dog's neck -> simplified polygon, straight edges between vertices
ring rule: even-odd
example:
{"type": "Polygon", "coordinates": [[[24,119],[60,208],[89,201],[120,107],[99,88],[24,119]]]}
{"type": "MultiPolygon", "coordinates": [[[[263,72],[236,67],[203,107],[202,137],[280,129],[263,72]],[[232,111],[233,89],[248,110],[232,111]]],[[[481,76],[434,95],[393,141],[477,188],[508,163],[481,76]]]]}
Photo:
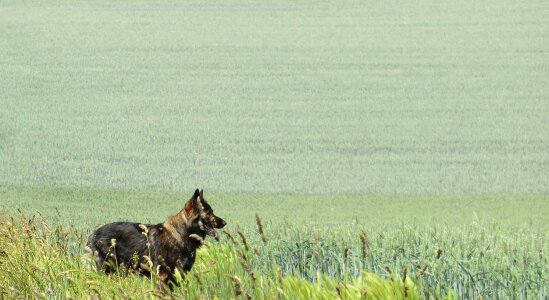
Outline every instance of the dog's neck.
{"type": "Polygon", "coordinates": [[[184,244],[181,236],[175,227],[169,222],[165,222],[163,225],[163,226],[171,235],[177,242],[180,245],[184,244]]]}
{"type": "Polygon", "coordinates": [[[175,215],[170,217],[163,223],[163,227],[170,233],[172,237],[176,240],[179,245],[183,245],[183,238],[179,230],[178,231],[178,227],[184,227],[180,229],[184,229],[186,226],[187,221],[187,217],[183,211],[175,215]]]}
{"type": "Polygon", "coordinates": [[[187,215],[183,209],[181,212],[168,218],[162,225],[170,234],[176,241],[178,245],[190,251],[193,251],[201,246],[203,243],[204,234],[197,233],[193,233],[192,229],[188,227],[193,220],[193,216],[187,215]],[[201,237],[198,239],[194,236],[201,237]]]}

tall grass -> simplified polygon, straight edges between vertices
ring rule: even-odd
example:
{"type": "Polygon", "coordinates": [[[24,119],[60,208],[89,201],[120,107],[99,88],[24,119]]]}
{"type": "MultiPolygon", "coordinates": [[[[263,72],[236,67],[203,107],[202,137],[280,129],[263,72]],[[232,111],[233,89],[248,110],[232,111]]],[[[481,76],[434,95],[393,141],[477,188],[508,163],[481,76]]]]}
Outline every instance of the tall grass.
{"type": "Polygon", "coordinates": [[[548,293],[549,267],[547,260],[549,253],[549,234],[545,231],[524,227],[517,227],[514,232],[504,233],[498,224],[475,224],[460,226],[417,226],[403,224],[399,226],[382,226],[372,229],[366,245],[361,229],[351,225],[347,228],[311,229],[293,227],[287,230],[274,231],[268,225],[266,229],[272,237],[268,245],[262,245],[260,236],[250,233],[249,243],[256,244],[262,255],[255,260],[258,269],[264,269],[274,262],[281,267],[283,273],[295,275],[315,282],[317,271],[342,280],[358,276],[365,271],[387,276],[396,272],[401,273],[406,269],[409,276],[422,278],[422,296],[439,295],[441,291],[453,290],[463,298],[472,299],[481,297],[490,298],[506,298],[512,295],[517,296],[542,297],[548,293]]]}
{"type": "MultiPolygon", "coordinates": [[[[70,251],[73,247],[81,248],[81,237],[77,230],[64,228],[59,225],[53,227],[44,221],[22,216],[0,221],[0,297],[31,298],[114,298],[153,298],[170,299],[182,297],[188,299],[220,298],[265,299],[391,299],[420,299],[420,280],[395,274],[383,277],[364,272],[357,277],[339,280],[318,272],[313,283],[298,276],[284,275],[274,261],[269,265],[269,269],[256,269],[251,267],[258,257],[241,247],[225,243],[215,244],[208,244],[198,252],[198,259],[193,269],[183,277],[178,273],[176,277],[180,285],[171,291],[159,282],[157,275],[153,272],[150,278],[133,275],[123,277],[118,275],[107,275],[95,272],[89,257],[83,256],[81,251],[70,251]]],[[[447,297],[453,297],[450,292],[447,297]]]]}
{"type": "Polygon", "coordinates": [[[548,295],[547,285],[549,274],[547,261],[548,243],[547,233],[518,230],[516,234],[505,236],[488,227],[434,228],[403,226],[395,230],[383,228],[368,236],[367,245],[364,239],[364,231],[336,229],[332,231],[289,227],[284,231],[275,231],[270,222],[263,222],[263,234],[271,236],[266,243],[256,228],[226,231],[220,243],[209,243],[197,253],[197,264],[181,281],[181,286],[172,293],[158,285],[154,275],[151,279],[134,276],[122,277],[94,272],[82,254],[85,232],[80,229],[49,225],[40,219],[19,217],[1,221],[0,248],[0,290],[5,295],[43,297],[82,297],[94,294],[139,297],[146,295],[161,297],[223,297],[284,298],[355,299],[366,296],[370,299],[401,298],[407,294],[410,299],[456,297],[471,299],[482,298],[498,299],[512,297],[542,298],[548,295]]]}
{"type": "MultiPolygon", "coordinates": [[[[217,214],[229,222],[221,241],[241,257],[244,252],[248,258],[245,265],[257,275],[269,274],[278,268],[283,276],[292,276],[316,283],[318,272],[342,282],[361,276],[365,272],[376,274],[385,278],[394,274],[401,276],[404,268],[412,279],[421,274],[421,292],[423,296],[444,295],[446,291],[452,290],[462,297],[504,298],[508,295],[536,297],[547,295],[549,272],[549,242],[546,197],[509,197],[480,196],[476,197],[389,197],[367,196],[321,196],[211,195],[208,199],[217,214]],[[248,250],[243,243],[244,237],[248,250]]],[[[16,207],[22,207],[27,214],[40,212],[53,224],[75,227],[72,242],[67,245],[69,253],[81,253],[83,239],[97,225],[120,220],[154,223],[162,222],[169,213],[180,209],[186,198],[174,193],[157,193],[102,189],[55,187],[34,187],[0,185],[1,206],[11,214],[16,207]]],[[[250,273],[242,266],[244,276],[250,273]]]]}

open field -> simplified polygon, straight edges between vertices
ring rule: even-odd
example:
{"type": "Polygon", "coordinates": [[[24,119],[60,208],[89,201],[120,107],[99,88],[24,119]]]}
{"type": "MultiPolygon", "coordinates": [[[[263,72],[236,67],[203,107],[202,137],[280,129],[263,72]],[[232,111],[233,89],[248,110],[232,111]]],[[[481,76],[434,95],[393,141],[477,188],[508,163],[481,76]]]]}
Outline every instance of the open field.
{"type": "MultiPolygon", "coordinates": [[[[397,226],[403,224],[426,226],[446,225],[457,226],[476,223],[484,225],[494,222],[509,230],[526,225],[543,230],[549,230],[549,218],[547,207],[549,196],[371,196],[347,196],[251,195],[212,194],[205,190],[208,200],[220,215],[230,220],[233,228],[255,228],[255,213],[262,215],[267,221],[327,228],[351,224],[368,228],[383,225],[397,226]]],[[[0,184],[1,209],[9,210],[20,209],[27,214],[40,214],[49,220],[56,219],[65,223],[71,220],[76,227],[87,229],[108,222],[123,219],[153,223],[160,222],[170,215],[180,210],[194,189],[186,193],[133,191],[118,189],[77,188],[37,186],[16,186],[0,184]]]]}
{"type": "Polygon", "coordinates": [[[341,3],[326,1],[316,4],[304,1],[247,2],[167,1],[160,3],[145,1],[2,1],[0,12],[0,152],[0,180],[17,184],[116,187],[131,189],[185,191],[198,185],[218,193],[371,194],[420,194],[425,195],[468,194],[549,194],[549,102],[548,1],[475,1],[443,2],[426,0],[415,6],[398,1],[341,3]]]}
{"type": "Polygon", "coordinates": [[[111,279],[83,268],[80,257],[83,239],[96,225],[117,220],[157,222],[178,211],[196,186],[204,189],[217,214],[228,220],[227,230],[238,239],[235,244],[227,236],[199,254],[199,263],[177,295],[192,298],[234,295],[234,282],[226,274],[239,275],[245,292],[259,298],[325,297],[360,298],[367,289],[370,295],[402,297],[406,285],[411,297],[509,298],[525,296],[542,299],[549,295],[549,8],[547,1],[421,1],[416,3],[359,1],[355,2],[323,1],[156,1],[0,1],[0,292],[0,296],[86,297],[94,293],[137,297],[154,294],[154,282],[135,277],[111,279]],[[17,226],[16,210],[44,216],[52,229],[61,224],[68,237],[60,239],[59,231],[48,232],[37,218],[36,231],[29,235],[27,219],[17,226]],[[270,242],[264,244],[257,232],[255,214],[260,213],[270,242]],[[244,235],[254,250],[245,251],[237,231],[244,235]],[[239,256],[261,279],[251,279],[239,256]],[[408,280],[399,281],[407,267],[408,280]]]}

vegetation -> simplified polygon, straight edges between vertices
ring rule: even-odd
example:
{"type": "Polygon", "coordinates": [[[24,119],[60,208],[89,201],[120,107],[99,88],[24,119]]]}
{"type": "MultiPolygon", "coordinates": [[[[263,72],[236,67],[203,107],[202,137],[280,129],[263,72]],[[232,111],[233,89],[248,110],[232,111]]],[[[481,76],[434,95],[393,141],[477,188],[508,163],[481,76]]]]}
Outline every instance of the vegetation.
{"type": "MultiPolygon", "coordinates": [[[[202,276],[207,288],[194,289],[199,282],[189,283],[192,288],[175,291],[193,297],[218,295],[223,298],[234,295],[234,275],[240,279],[244,298],[248,292],[255,298],[272,297],[280,275],[286,279],[288,297],[303,290],[327,292],[324,297],[332,298],[336,286],[347,283],[349,291],[361,291],[364,286],[374,294],[374,290],[403,291],[391,278],[402,278],[405,269],[414,287],[410,293],[420,298],[455,296],[470,298],[544,297],[548,293],[549,271],[549,224],[545,214],[546,197],[415,197],[319,196],[208,196],[206,197],[215,210],[228,224],[220,242],[209,241],[210,246],[198,253],[199,263],[185,280],[196,280],[195,271],[202,276]],[[256,275],[262,289],[255,288],[256,281],[251,280],[251,271],[256,275]],[[259,231],[258,220],[263,232],[259,231]]],[[[25,293],[39,291],[49,297],[44,288],[50,280],[40,276],[34,279],[28,271],[34,261],[56,262],[53,274],[69,271],[79,272],[77,286],[51,289],[75,296],[93,292],[91,281],[104,288],[97,291],[102,294],[120,293],[119,286],[130,295],[156,291],[156,285],[137,276],[108,278],[81,267],[83,243],[92,229],[99,224],[119,220],[139,221],[156,223],[181,208],[187,197],[169,193],[110,190],[96,190],[87,188],[3,187],[0,194],[1,199],[14,199],[7,205],[13,207],[27,207],[26,213],[40,213],[53,224],[47,232],[42,229],[41,221],[36,221],[36,230],[32,229],[34,248],[25,245],[25,229],[14,235],[19,241],[4,240],[0,248],[9,255],[0,266],[3,276],[0,284],[5,292],[14,288],[25,293]],[[111,202],[108,208],[99,205],[90,209],[93,198],[96,203],[111,202]],[[57,209],[48,203],[67,204],[66,208],[57,209]],[[44,247],[41,241],[48,241],[54,250],[44,247]],[[67,232],[67,238],[61,239],[62,234],[55,232],[67,232]],[[63,240],[60,246],[51,241],[63,240]],[[66,228],[56,230],[56,225],[66,228]]],[[[14,217],[13,224],[28,224],[14,217]]]]}
{"type": "Polygon", "coordinates": [[[97,295],[126,297],[232,297],[275,298],[311,297],[338,298],[401,296],[424,298],[546,298],[549,293],[549,178],[549,131],[547,127],[549,88],[547,3],[540,1],[420,1],[412,4],[399,1],[249,1],[51,0],[40,1],[0,0],[0,212],[0,297],[82,298],[97,295]],[[228,223],[223,239],[200,251],[197,264],[173,295],[156,286],[154,278],[107,276],[91,271],[81,260],[85,237],[99,224],[120,220],[156,223],[177,211],[196,187],[204,188],[209,202],[228,223]],[[16,215],[18,208],[27,216],[38,215],[33,222],[16,215]],[[263,234],[259,232],[255,213],[259,213],[263,234]]]}
{"type": "Polygon", "coordinates": [[[396,1],[359,1],[351,3],[329,0],[316,3],[302,0],[262,1],[237,0],[217,1],[80,1],[54,0],[40,1],[3,0],[0,5],[0,177],[3,183],[20,184],[80,186],[184,192],[201,184],[210,192],[237,194],[281,194],[468,195],[475,194],[508,195],[549,194],[547,172],[549,141],[547,126],[549,87],[547,48],[546,2],[497,0],[445,2],[429,0],[406,4],[396,1]]]}
{"type": "MultiPolygon", "coordinates": [[[[283,276],[280,268],[259,272],[250,266],[260,253],[246,250],[247,244],[241,247],[223,243],[215,245],[208,244],[199,251],[198,260],[194,269],[183,277],[178,273],[179,286],[172,291],[162,284],[154,273],[148,278],[130,274],[129,276],[113,275],[108,276],[95,272],[90,258],[70,251],[79,235],[74,229],[66,230],[60,224],[52,228],[43,220],[37,221],[34,216],[29,219],[21,215],[20,218],[0,221],[0,264],[2,272],[0,276],[0,297],[29,298],[93,298],[103,297],[122,298],[151,298],[172,299],[176,297],[183,297],[187,299],[219,298],[294,299],[384,299],[397,298],[420,299],[420,289],[417,284],[418,278],[412,278],[404,271],[401,277],[395,275],[387,279],[371,274],[364,273],[355,278],[350,278],[340,281],[319,273],[314,283],[296,276],[283,276]]],[[[452,294],[446,296],[451,299],[452,294]]]]}

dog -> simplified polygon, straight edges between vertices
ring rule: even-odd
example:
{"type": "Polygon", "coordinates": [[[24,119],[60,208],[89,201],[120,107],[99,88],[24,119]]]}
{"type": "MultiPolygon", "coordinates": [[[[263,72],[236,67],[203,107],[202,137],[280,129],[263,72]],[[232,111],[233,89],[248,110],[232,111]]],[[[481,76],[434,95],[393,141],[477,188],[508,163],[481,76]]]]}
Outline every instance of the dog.
{"type": "Polygon", "coordinates": [[[204,198],[203,191],[196,189],[193,195],[186,203],[183,209],[175,215],[169,217],[165,222],[158,224],[145,224],[126,222],[117,222],[104,225],[95,230],[89,237],[85,250],[94,258],[97,268],[108,274],[122,270],[135,271],[144,276],[150,276],[152,272],[158,272],[159,278],[171,288],[177,284],[174,275],[176,269],[182,274],[189,271],[192,267],[195,261],[197,249],[202,245],[207,234],[219,241],[219,234],[216,230],[224,227],[226,223],[223,219],[215,215],[211,207],[204,198]]]}

